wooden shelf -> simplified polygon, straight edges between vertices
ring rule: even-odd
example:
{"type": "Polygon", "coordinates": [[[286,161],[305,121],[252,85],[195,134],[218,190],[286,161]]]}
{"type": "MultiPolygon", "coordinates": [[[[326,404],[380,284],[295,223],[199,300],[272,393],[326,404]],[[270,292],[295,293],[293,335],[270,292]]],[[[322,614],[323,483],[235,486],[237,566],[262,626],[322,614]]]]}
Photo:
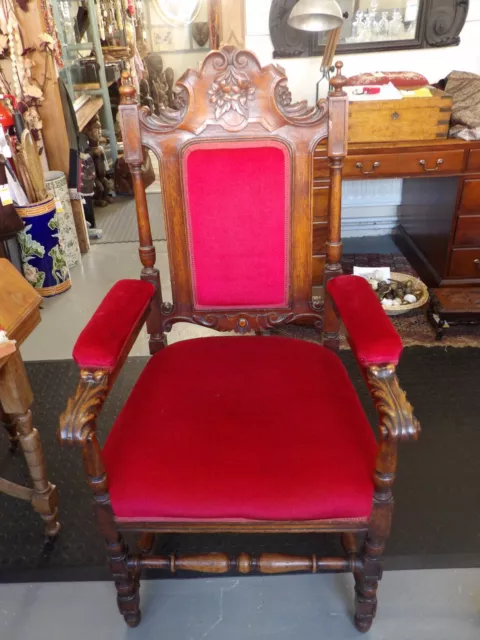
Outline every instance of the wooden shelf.
{"type": "MultiPolygon", "coordinates": [[[[101,88],[101,87],[100,83],[76,83],[78,84],[73,84],[73,90],[76,91],[80,91],[78,92],[84,91],[97,90],[101,88]]],[[[107,83],[108,88],[109,87],[116,82],[113,80],[108,82],[107,83]]]]}
{"type": "Polygon", "coordinates": [[[80,132],[87,124],[98,112],[102,108],[104,103],[103,98],[99,97],[93,97],[84,104],[76,113],[77,122],[80,132]]]}

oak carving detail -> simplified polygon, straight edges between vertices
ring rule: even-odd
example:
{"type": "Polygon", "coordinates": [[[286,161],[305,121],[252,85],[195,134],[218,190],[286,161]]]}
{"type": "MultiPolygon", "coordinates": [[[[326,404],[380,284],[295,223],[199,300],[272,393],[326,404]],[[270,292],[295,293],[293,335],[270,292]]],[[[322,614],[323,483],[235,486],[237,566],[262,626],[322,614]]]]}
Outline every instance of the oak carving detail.
{"type": "Polygon", "coordinates": [[[248,118],[249,110],[248,102],[255,100],[255,88],[249,79],[248,75],[237,68],[239,64],[236,60],[236,52],[228,50],[225,54],[226,66],[225,70],[220,72],[215,78],[208,92],[210,102],[215,105],[215,117],[217,120],[230,110],[235,111],[245,118],[248,118]]]}
{"type": "Polygon", "coordinates": [[[276,85],[274,94],[277,106],[286,120],[295,125],[301,125],[309,126],[321,121],[328,113],[328,102],[325,100],[318,101],[317,105],[309,106],[306,99],[292,104],[292,95],[289,89],[287,78],[283,77],[276,85]]]}
{"type": "Polygon", "coordinates": [[[407,400],[405,391],[400,387],[393,363],[383,366],[371,366],[367,368],[367,381],[378,412],[380,417],[380,430],[383,440],[391,440],[406,441],[417,440],[420,434],[420,425],[413,413],[413,407],[407,400]]]}
{"type": "Polygon", "coordinates": [[[70,445],[84,445],[91,433],[95,431],[95,420],[106,398],[109,388],[109,376],[106,370],[81,370],[80,379],[75,395],[68,399],[66,410],[60,416],[59,438],[61,442],[70,445]]]}
{"type": "Polygon", "coordinates": [[[311,302],[309,306],[294,311],[288,310],[284,312],[275,311],[264,313],[256,313],[232,312],[218,313],[208,312],[203,314],[197,312],[176,314],[174,305],[165,302],[162,307],[163,330],[168,333],[176,322],[187,322],[197,324],[209,328],[222,331],[233,331],[243,334],[257,330],[266,330],[279,327],[284,324],[288,324],[304,320],[310,321],[318,332],[322,332],[323,324],[323,303],[311,302]]]}

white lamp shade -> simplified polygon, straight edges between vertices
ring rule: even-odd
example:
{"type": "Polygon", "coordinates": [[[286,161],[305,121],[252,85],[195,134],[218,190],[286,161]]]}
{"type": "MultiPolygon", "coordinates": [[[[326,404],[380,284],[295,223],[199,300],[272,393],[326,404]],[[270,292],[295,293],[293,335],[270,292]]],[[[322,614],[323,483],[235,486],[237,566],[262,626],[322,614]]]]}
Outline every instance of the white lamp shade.
{"type": "Polygon", "coordinates": [[[341,8],[335,0],[300,0],[293,8],[288,19],[288,25],[297,29],[316,32],[327,31],[340,27],[343,23],[343,16],[341,8]]]}

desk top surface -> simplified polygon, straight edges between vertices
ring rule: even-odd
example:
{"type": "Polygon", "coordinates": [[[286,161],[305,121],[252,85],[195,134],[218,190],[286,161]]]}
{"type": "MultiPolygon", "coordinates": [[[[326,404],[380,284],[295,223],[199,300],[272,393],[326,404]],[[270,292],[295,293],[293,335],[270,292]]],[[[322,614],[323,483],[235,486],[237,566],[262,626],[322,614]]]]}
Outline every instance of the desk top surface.
{"type": "Polygon", "coordinates": [[[21,342],[26,338],[40,320],[39,307],[43,299],[8,260],[1,258],[0,263],[0,324],[10,338],[21,342]]]}
{"type": "MultiPolygon", "coordinates": [[[[394,151],[400,151],[421,149],[425,149],[448,148],[453,150],[458,149],[480,149],[480,140],[469,141],[455,138],[444,139],[397,141],[362,143],[348,143],[348,154],[355,150],[373,150],[377,149],[385,151],[391,150],[394,151]]],[[[327,139],[320,142],[316,149],[316,155],[325,155],[326,151],[327,139]]]]}

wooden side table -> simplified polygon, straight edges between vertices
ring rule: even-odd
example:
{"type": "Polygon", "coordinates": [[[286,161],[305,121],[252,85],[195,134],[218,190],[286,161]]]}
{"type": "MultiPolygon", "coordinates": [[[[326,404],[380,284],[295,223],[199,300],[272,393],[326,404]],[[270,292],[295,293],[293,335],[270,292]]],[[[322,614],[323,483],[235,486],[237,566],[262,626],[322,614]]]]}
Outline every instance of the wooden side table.
{"type": "Polygon", "coordinates": [[[446,327],[451,324],[480,324],[480,288],[450,288],[446,287],[431,290],[430,304],[427,315],[430,322],[436,330],[436,340],[442,340],[446,327]]]}
{"type": "Polygon", "coordinates": [[[30,408],[33,401],[33,395],[25,367],[19,351],[20,346],[41,320],[39,308],[42,299],[36,292],[6,259],[0,259],[0,325],[6,331],[9,338],[16,341],[16,350],[0,359],[0,418],[10,435],[10,447],[13,452],[19,443],[25,457],[32,480],[33,488],[23,487],[0,477],[0,491],[14,497],[29,501],[45,522],[45,531],[47,536],[52,537],[58,534],[60,527],[57,516],[58,493],[56,487],[48,481],[39,433],[33,426],[30,408]]]}

